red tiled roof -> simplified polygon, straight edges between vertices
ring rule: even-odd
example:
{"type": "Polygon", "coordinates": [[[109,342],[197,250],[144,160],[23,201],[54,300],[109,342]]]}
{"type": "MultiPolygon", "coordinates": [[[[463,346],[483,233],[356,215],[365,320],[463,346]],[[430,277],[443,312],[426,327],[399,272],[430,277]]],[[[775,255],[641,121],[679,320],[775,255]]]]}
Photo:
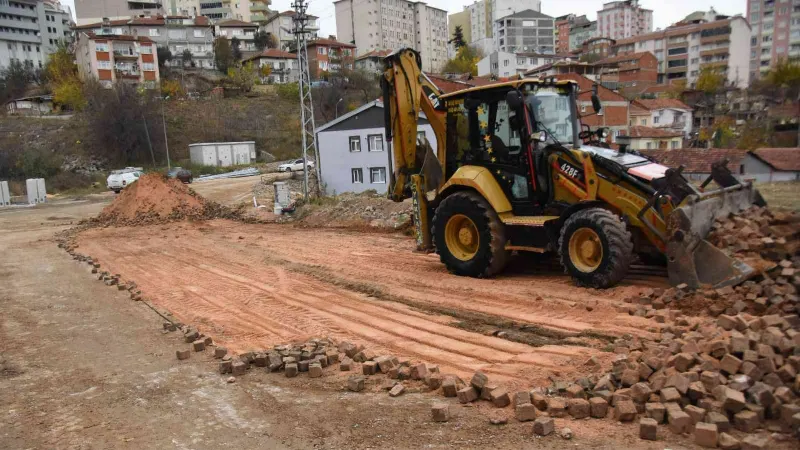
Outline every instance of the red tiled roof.
{"type": "Polygon", "coordinates": [[[336,47],[356,48],[355,45],[339,42],[331,39],[323,38],[319,38],[314,40],[307,43],[307,46],[312,47],[310,46],[322,45],[336,47]]]}
{"type": "Polygon", "coordinates": [[[776,170],[783,171],[800,171],[800,148],[761,148],[748,152],[776,170]]]}
{"type": "Polygon", "coordinates": [[[245,59],[245,61],[249,61],[255,59],[262,58],[274,58],[293,59],[297,59],[297,55],[293,53],[286,52],[275,48],[269,48],[271,49],[266,49],[262,52],[245,59]]]}
{"type": "Polygon", "coordinates": [[[392,51],[390,50],[372,50],[368,52],[357,57],[356,60],[360,60],[373,57],[383,58],[389,55],[392,51]]]}
{"type": "Polygon", "coordinates": [[[246,22],[234,19],[228,19],[220,21],[215,24],[220,27],[258,27],[259,25],[254,23],[246,22]]]}
{"type": "Polygon", "coordinates": [[[631,103],[630,108],[630,112],[631,116],[650,116],[650,112],[649,111],[638,106],[634,103],[631,103]]]}
{"type": "MultiPolygon", "coordinates": [[[[158,16],[154,17],[133,17],[129,19],[112,20],[108,22],[110,26],[137,25],[154,25],[163,26],[165,23],[165,18],[162,16],[158,16]]],[[[209,26],[210,22],[208,18],[204,16],[199,16],[194,18],[192,25],[185,25],[188,26],[209,26]]],[[[103,23],[101,22],[72,27],[77,30],[102,28],[103,23]]],[[[170,19],[188,19],[188,17],[182,16],[166,16],[170,19]]]]}
{"type": "Polygon", "coordinates": [[[443,75],[430,73],[426,73],[433,83],[446,94],[477,86],[466,81],[457,80],[451,79],[443,75]]]}
{"type": "Polygon", "coordinates": [[[665,109],[674,109],[693,110],[691,108],[680,100],[667,98],[660,98],[656,99],[640,99],[634,100],[634,103],[643,108],[651,111],[665,109]]]}
{"type": "Polygon", "coordinates": [[[632,138],[665,138],[682,137],[684,133],[661,128],[654,128],[642,126],[634,126],[629,128],[629,136],[632,138]]]}
{"type": "Polygon", "coordinates": [[[661,164],[669,167],[676,168],[682,165],[687,173],[710,173],[712,164],[723,159],[729,159],[728,168],[735,173],[739,173],[742,164],[747,152],[746,150],[732,149],[661,149],[657,150],[638,150],[643,154],[652,158],[661,164]]]}
{"type": "Polygon", "coordinates": [[[90,39],[95,40],[107,40],[130,41],[134,41],[144,43],[151,43],[155,42],[148,37],[144,36],[120,35],[97,35],[90,31],[85,33],[90,39]]]}

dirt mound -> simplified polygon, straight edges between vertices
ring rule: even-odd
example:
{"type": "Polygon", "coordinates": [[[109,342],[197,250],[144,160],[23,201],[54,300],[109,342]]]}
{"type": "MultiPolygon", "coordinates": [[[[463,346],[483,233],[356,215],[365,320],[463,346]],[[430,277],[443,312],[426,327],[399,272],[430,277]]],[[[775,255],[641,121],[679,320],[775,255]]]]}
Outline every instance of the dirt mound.
{"type": "Polygon", "coordinates": [[[92,220],[92,224],[123,226],[143,225],[168,222],[187,219],[200,220],[206,220],[216,218],[238,219],[241,211],[231,209],[205,199],[176,179],[169,179],[160,174],[153,173],[144,175],[135,183],[127,188],[108,206],[101,213],[98,217],[92,220]]]}

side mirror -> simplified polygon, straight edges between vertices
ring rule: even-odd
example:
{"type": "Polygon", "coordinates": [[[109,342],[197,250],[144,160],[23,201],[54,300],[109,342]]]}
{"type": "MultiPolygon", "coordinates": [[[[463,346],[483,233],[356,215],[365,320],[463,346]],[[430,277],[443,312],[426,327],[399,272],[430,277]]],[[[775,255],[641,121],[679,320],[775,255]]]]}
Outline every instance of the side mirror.
{"type": "Polygon", "coordinates": [[[593,108],[596,113],[598,113],[601,111],[602,107],[601,101],[596,93],[592,93],[591,100],[593,108]]]}
{"type": "Polygon", "coordinates": [[[509,91],[506,96],[506,101],[508,105],[511,110],[516,111],[522,107],[523,101],[521,93],[515,89],[509,91]]]}

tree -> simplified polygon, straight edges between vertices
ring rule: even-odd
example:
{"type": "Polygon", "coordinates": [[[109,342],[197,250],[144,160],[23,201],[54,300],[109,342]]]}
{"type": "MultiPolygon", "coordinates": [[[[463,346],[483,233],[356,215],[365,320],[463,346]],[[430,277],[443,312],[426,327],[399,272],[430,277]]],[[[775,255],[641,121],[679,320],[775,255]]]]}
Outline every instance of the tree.
{"type": "Polygon", "coordinates": [[[213,45],[214,47],[214,56],[216,68],[221,72],[227,74],[229,68],[235,63],[230,43],[225,37],[220,36],[216,38],[213,45]]]}
{"type": "Polygon", "coordinates": [[[258,72],[251,62],[247,62],[247,63],[233,67],[228,69],[228,79],[234,86],[240,89],[244,92],[248,92],[251,91],[253,86],[256,82],[258,76],[258,72]]]}
{"type": "Polygon", "coordinates": [[[725,88],[726,76],[724,73],[716,69],[706,67],[701,69],[701,70],[696,83],[696,89],[710,96],[714,96],[721,92],[725,88]]]}
{"type": "Polygon", "coordinates": [[[159,46],[157,49],[157,57],[160,70],[165,67],[166,63],[172,60],[173,56],[171,52],[168,47],[159,46]]]}
{"type": "Polygon", "coordinates": [[[800,94],[800,61],[783,58],[765,75],[764,80],[765,90],[771,91],[772,100],[777,103],[783,103],[787,101],[797,101],[800,94]]]}
{"type": "Polygon", "coordinates": [[[0,100],[4,101],[22,96],[28,87],[35,79],[33,66],[30,61],[21,62],[17,59],[12,59],[8,67],[4,69],[0,69],[0,100]]]}
{"type": "Polygon", "coordinates": [[[464,39],[462,26],[457,25],[454,30],[453,38],[449,41],[455,46],[453,47],[457,50],[467,45],[464,39]]]}
{"type": "Polygon", "coordinates": [[[161,90],[162,96],[166,97],[175,98],[182,97],[184,94],[183,88],[178,80],[161,80],[161,90]]]}
{"type": "Polygon", "coordinates": [[[193,60],[193,56],[190,50],[187,48],[188,49],[184,49],[181,55],[182,62],[184,67],[191,64],[193,60]]]}
{"type": "Polygon", "coordinates": [[[274,48],[277,46],[275,37],[270,33],[263,30],[259,30],[254,36],[254,43],[258,51],[262,51],[266,48],[274,48]]]}
{"type": "Polygon", "coordinates": [[[483,53],[476,47],[465,45],[458,50],[455,58],[448,61],[447,62],[444,67],[444,72],[449,73],[469,73],[477,77],[477,64],[483,57],[483,53]]]}
{"type": "Polygon", "coordinates": [[[268,64],[263,64],[259,69],[259,74],[262,79],[266,79],[271,75],[272,71],[272,66],[268,64]]]}
{"type": "Polygon", "coordinates": [[[78,71],[74,55],[67,44],[63,41],[59,41],[55,52],[51,54],[44,69],[44,77],[53,96],[54,103],[65,106],[74,110],[81,110],[85,106],[86,102],[83,92],[82,85],[78,75],[78,71]]]}
{"type": "Polygon", "coordinates": [[[230,45],[231,47],[232,55],[233,59],[237,62],[241,61],[242,57],[241,48],[240,50],[241,42],[238,38],[234,36],[231,41],[230,45]]]}

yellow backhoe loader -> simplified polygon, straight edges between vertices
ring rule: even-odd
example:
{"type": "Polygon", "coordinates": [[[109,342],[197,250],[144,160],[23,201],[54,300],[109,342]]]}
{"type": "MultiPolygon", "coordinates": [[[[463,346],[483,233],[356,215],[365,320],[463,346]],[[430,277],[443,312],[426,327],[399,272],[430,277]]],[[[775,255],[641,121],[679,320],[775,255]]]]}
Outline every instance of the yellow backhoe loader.
{"type": "MultiPolygon", "coordinates": [[[[443,94],[422,71],[419,53],[405,48],[385,57],[382,79],[386,132],[392,176],[388,196],[397,202],[412,197],[418,249],[435,250],[451,273],[484,278],[501,272],[513,251],[558,252],[562,266],[582,286],[602,288],[611,287],[623,279],[636,255],[645,261],[664,260],[671,283],[720,287],[739,283],[754,273],[752,268],[717,249],[705,240],[715,219],[764,202],[750,183],[739,183],[722,164],[716,165],[712,177],[720,189],[705,192],[687,182],[679,169],[666,168],[634,152],[614,150],[604,143],[606,130],[582,130],[578,106],[579,86],[573,81],[527,78],[443,94]],[[435,149],[425,138],[418,138],[417,127],[422,112],[435,132],[435,149]]],[[[594,88],[589,106],[598,112],[602,106],[594,88]]]]}

